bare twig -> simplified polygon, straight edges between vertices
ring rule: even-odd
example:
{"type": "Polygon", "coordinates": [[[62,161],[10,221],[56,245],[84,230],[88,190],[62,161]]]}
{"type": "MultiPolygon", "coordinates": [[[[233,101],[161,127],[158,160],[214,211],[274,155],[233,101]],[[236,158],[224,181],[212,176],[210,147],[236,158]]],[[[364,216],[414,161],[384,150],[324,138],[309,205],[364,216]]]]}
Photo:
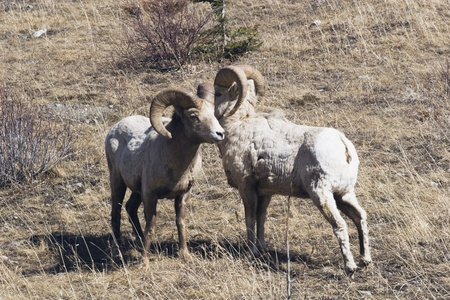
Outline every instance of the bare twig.
{"type": "Polygon", "coordinates": [[[198,12],[198,9],[194,9],[188,0],[150,0],[143,2],[145,4],[137,4],[130,10],[135,17],[131,19],[125,32],[126,40],[123,56],[134,62],[134,64],[142,64],[159,69],[163,69],[179,68],[186,64],[191,58],[192,51],[201,38],[201,32],[205,31],[206,26],[212,19],[212,12],[202,14],[198,12]]]}
{"type": "Polygon", "coordinates": [[[42,173],[50,170],[58,163],[68,155],[69,148],[72,137],[71,130],[71,124],[68,122],[62,124],[58,124],[49,120],[49,114],[46,108],[41,106],[34,106],[22,100],[13,92],[0,87],[0,187],[15,182],[20,182],[31,179],[42,173]]]}
{"type": "Polygon", "coordinates": [[[446,64],[442,67],[441,74],[442,80],[444,83],[444,92],[446,96],[449,96],[450,94],[450,63],[448,57],[446,60],[446,64]]]}
{"type": "Polygon", "coordinates": [[[290,193],[287,200],[287,205],[286,228],[285,234],[286,244],[287,264],[286,278],[287,286],[287,299],[291,299],[291,287],[290,266],[290,255],[289,240],[288,235],[289,237],[289,226],[290,206],[290,201],[292,193],[292,183],[291,181],[290,188],[290,193]]]}

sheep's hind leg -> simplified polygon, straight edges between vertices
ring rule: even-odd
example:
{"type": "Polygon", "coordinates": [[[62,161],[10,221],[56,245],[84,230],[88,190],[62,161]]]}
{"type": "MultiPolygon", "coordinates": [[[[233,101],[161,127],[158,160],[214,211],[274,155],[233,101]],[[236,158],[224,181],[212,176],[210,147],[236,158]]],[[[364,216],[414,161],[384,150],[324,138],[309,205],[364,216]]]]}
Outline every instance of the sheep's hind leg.
{"type": "Polygon", "coordinates": [[[121,244],[121,234],[120,230],[121,220],[121,213],[122,205],[125,194],[127,188],[124,182],[120,179],[115,180],[112,178],[110,178],[111,198],[111,226],[113,238],[115,243],[118,248],[121,244]]]}
{"type": "Polygon", "coordinates": [[[140,244],[139,246],[143,246],[144,235],[139,221],[138,214],[137,216],[138,209],[141,203],[141,198],[140,194],[136,192],[132,192],[129,199],[126,204],[126,210],[128,214],[130,223],[131,223],[133,230],[137,240],[141,243],[140,244]]]}
{"type": "Polygon", "coordinates": [[[333,194],[329,191],[325,190],[316,190],[311,193],[311,197],[316,205],[319,209],[328,222],[332,225],[335,236],[337,237],[344,260],[345,269],[348,274],[353,273],[357,268],[352,254],[350,250],[349,237],[347,229],[347,225],[345,221],[339,213],[333,194]]]}
{"type": "Polygon", "coordinates": [[[271,196],[259,196],[258,198],[258,202],[256,214],[257,240],[257,246],[261,248],[264,253],[268,251],[267,245],[265,241],[265,222],[267,213],[267,209],[271,200],[271,196]]]}
{"type": "Polygon", "coordinates": [[[187,247],[187,243],[185,229],[185,211],[186,203],[190,196],[190,191],[187,192],[179,196],[175,197],[175,202],[176,224],[178,233],[179,243],[179,256],[183,258],[189,258],[189,252],[187,247]]]}
{"type": "Polygon", "coordinates": [[[356,197],[354,190],[342,196],[338,195],[334,195],[337,201],[337,207],[354,222],[355,226],[357,227],[360,247],[360,253],[362,257],[362,264],[366,265],[370,264],[372,260],[371,257],[369,243],[369,237],[367,225],[367,215],[365,211],[359,204],[356,197]]]}

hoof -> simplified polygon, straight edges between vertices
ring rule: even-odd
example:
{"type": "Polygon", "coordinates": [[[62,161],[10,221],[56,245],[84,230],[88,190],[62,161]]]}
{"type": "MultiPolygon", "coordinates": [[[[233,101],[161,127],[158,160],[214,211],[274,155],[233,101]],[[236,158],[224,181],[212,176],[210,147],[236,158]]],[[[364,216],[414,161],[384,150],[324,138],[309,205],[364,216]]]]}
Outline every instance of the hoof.
{"type": "Polygon", "coordinates": [[[250,259],[258,259],[265,256],[268,251],[267,249],[260,247],[253,246],[248,248],[247,257],[250,259]]]}
{"type": "Polygon", "coordinates": [[[347,263],[345,267],[346,274],[349,276],[352,276],[355,272],[357,269],[357,267],[355,263],[353,262],[351,263],[347,263]]]}
{"type": "Polygon", "coordinates": [[[362,268],[364,268],[368,266],[372,263],[372,259],[370,258],[368,259],[362,258],[359,263],[359,266],[362,268]]]}
{"type": "Polygon", "coordinates": [[[141,252],[143,252],[144,248],[144,243],[143,239],[139,238],[141,237],[136,237],[134,240],[134,245],[135,249],[141,252]]]}
{"type": "Polygon", "coordinates": [[[192,255],[190,253],[187,249],[180,249],[178,253],[178,255],[181,259],[185,260],[189,260],[192,259],[192,255]]]}
{"type": "Polygon", "coordinates": [[[115,246],[113,246],[111,250],[111,257],[113,262],[117,264],[121,264],[121,261],[122,255],[119,247],[115,246]]]}
{"type": "Polygon", "coordinates": [[[146,269],[149,269],[150,267],[150,260],[148,256],[146,255],[145,254],[142,258],[141,268],[142,267],[146,269]]]}

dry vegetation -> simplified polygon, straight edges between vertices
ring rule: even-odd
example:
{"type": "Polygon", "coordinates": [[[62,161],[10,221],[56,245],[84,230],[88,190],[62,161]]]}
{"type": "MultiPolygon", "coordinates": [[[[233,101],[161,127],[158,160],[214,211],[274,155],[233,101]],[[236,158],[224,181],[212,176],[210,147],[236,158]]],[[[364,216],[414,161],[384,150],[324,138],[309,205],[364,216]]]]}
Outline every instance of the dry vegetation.
{"type": "MultiPolygon", "coordinates": [[[[243,207],[236,191],[227,186],[216,147],[204,147],[204,173],[195,186],[187,211],[187,230],[193,258],[186,262],[174,257],[177,240],[172,200],[159,201],[157,226],[159,243],[148,269],[139,263],[139,256],[132,246],[131,226],[125,220],[122,227],[130,245],[124,253],[124,265],[118,266],[110,261],[109,196],[108,177],[103,148],[104,135],[115,121],[132,114],[146,114],[149,105],[146,98],[169,86],[183,86],[193,90],[200,81],[211,80],[221,65],[207,62],[191,65],[177,72],[124,72],[115,68],[114,54],[121,39],[126,1],[19,0],[0,2],[0,83],[38,104],[53,108],[56,118],[73,120],[73,154],[55,169],[26,184],[0,189],[0,299],[148,299],[216,298],[221,299],[278,299],[286,297],[286,246],[284,237],[287,203],[286,197],[275,197],[271,204],[266,229],[272,256],[278,259],[278,270],[247,259],[243,251],[245,241],[243,207]],[[48,31],[34,39],[32,33],[44,28],[48,31]]],[[[258,109],[280,108],[293,122],[339,128],[353,141],[359,151],[361,163],[357,194],[368,215],[374,264],[350,278],[344,275],[341,254],[330,227],[307,199],[292,199],[289,226],[292,291],[293,299],[442,299],[450,297],[450,103],[449,99],[450,3],[446,0],[422,1],[249,0],[227,2],[230,24],[257,27],[263,44],[261,50],[239,59],[258,68],[267,80],[268,90],[258,109]]],[[[353,251],[357,254],[357,233],[349,222],[353,251]]]]}

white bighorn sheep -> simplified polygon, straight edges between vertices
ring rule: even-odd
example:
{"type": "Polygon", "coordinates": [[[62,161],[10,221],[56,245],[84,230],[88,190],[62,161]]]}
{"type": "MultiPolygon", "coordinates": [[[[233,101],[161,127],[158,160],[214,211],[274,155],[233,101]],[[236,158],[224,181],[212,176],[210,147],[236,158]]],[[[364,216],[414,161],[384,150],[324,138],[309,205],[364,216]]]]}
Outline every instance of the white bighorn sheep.
{"type": "Polygon", "coordinates": [[[310,198],[331,225],[338,240],[347,272],[352,274],[357,268],[350,250],[349,239],[346,222],[339,213],[338,208],[355,223],[359,235],[360,251],[363,263],[368,264],[371,260],[365,210],[358,204],[354,189],[357,178],[359,160],[353,144],[340,132],[332,128],[314,127],[295,124],[285,119],[281,112],[257,113],[254,107],[257,101],[257,95],[263,95],[265,86],[264,79],[260,72],[248,65],[235,65],[223,68],[217,74],[214,82],[215,88],[215,114],[225,131],[225,139],[218,145],[222,158],[223,167],[229,184],[238,189],[244,204],[247,235],[251,249],[254,254],[259,254],[258,249],[267,250],[264,234],[264,226],[267,209],[272,196],[276,194],[310,198]],[[257,241],[255,241],[255,221],[257,229],[257,241]]]}
{"type": "Polygon", "coordinates": [[[214,115],[213,101],[214,89],[212,84],[200,84],[198,90],[197,95],[181,89],[171,89],[160,92],[151,102],[150,113],[150,119],[143,116],[131,116],[123,119],[113,126],[106,137],[105,149],[110,176],[111,200],[112,205],[111,216],[112,232],[117,244],[121,245],[121,235],[120,230],[122,202],[127,188],[133,191],[126,205],[126,209],[135,235],[144,241],[144,258],[148,255],[150,249],[152,237],[155,233],[157,200],[163,198],[175,198],[176,223],[179,241],[179,255],[183,257],[187,256],[188,252],[185,234],[185,206],[190,194],[191,187],[202,166],[199,146],[203,143],[218,143],[224,139],[224,130],[214,115]],[[138,207],[143,201],[146,224],[143,234],[137,215],[138,207]],[[171,119],[162,117],[163,112],[169,106],[174,106],[174,112],[171,119]]]}

